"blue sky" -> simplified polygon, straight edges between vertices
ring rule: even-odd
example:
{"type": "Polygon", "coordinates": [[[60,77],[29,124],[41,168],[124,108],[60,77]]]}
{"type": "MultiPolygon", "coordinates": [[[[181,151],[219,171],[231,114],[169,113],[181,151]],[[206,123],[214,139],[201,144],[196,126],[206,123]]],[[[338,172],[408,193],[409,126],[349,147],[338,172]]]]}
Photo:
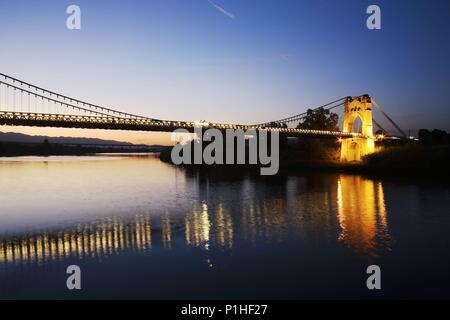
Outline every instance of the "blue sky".
{"type": "Polygon", "coordinates": [[[447,97],[450,81],[450,25],[450,2],[446,0],[415,1],[255,0],[140,0],[102,1],[98,0],[44,1],[0,0],[0,62],[2,72],[48,88],[96,103],[126,111],[163,119],[184,120],[206,119],[212,121],[247,123],[263,122],[302,112],[306,109],[344,96],[370,93],[405,130],[426,127],[450,130],[450,109],[447,97]],[[366,8],[371,4],[379,4],[382,14],[382,30],[371,31],[366,28],[366,8]],[[80,5],[82,14],[82,29],[70,31],[66,27],[66,7],[71,4],[80,5]]]}

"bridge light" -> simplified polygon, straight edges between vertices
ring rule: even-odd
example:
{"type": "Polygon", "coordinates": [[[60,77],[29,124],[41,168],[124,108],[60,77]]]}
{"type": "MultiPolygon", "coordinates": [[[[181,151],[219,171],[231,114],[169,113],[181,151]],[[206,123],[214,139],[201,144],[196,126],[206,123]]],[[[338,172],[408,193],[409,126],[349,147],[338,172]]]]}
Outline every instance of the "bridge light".
{"type": "Polygon", "coordinates": [[[209,126],[209,123],[204,120],[199,120],[201,121],[195,121],[195,126],[200,127],[205,127],[209,126]]]}
{"type": "Polygon", "coordinates": [[[342,138],[338,138],[338,143],[342,143],[343,139],[342,141],[342,138]]]}

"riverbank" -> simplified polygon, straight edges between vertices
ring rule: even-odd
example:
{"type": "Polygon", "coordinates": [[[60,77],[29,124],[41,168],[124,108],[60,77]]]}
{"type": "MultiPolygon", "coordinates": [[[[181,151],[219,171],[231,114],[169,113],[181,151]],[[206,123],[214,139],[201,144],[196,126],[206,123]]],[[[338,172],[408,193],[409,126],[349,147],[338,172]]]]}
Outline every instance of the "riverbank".
{"type": "Polygon", "coordinates": [[[51,143],[47,142],[41,143],[9,142],[8,142],[0,141],[0,157],[32,156],[73,156],[94,154],[103,153],[131,153],[154,152],[160,152],[168,147],[160,147],[140,145],[135,145],[131,144],[127,145],[120,145],[82,144],[73,144],[51,143]]]}
{"type": "MultiPolygon", "coordinates": [[[[427,146],[412,145],[387,148],[366,157],[360,162],[341,162],[335,159],[331,158],[325,160],[317,159],[303,159],[296,154],[292,156],[285,150],[281,151],[279,171],[315,171],[338,172],[365,174],[396,174],[403,175],[407,174],[422,175],[446,175],[450,173],[450,145],[427,146]]],[[[233,172],[234,171],[239,172],[244,171],[248,172],[259,171],[260,165],[181,165],[186,168],[196,168],[209,171],[233,172]]],[[[172,163],[170,156],[171,149],[169,148],[160,153],[160,159],[167,163],[172,163]]]]}

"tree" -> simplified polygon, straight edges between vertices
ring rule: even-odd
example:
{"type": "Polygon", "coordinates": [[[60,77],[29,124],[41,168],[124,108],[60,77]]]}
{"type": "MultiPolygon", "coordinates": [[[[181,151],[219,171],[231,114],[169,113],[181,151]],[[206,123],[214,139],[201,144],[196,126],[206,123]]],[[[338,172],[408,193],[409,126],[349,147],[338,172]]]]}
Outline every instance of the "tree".
{"type": "Polygon", "coordinates": [[[421,144],[427,145],[431,144],[431,134],[429,130],[425,129],[420,129],[418,133],[419,140],[421,144]]]}
{"type": "MultiPolygon", "coordinates": [[[[339,156],[339,145],[334,137],[323,137],[307,136],[308,135],[299,137],[296,149],[292,156],[298,159],[309,161],[333,160],[337,160],[339,156]]],[[[303,129],[308,129],[332,131],[338,131],[338,115],[324,108],[320,108],[315,110],[308,109],[306,115],[296,128],[303,129]]]]}
{"type": "Polygon", "coordinates": [[[330,111],[322,107],[316,110],[308,109],[305,118],[298,124],[297,128],[304,129],[326,130],[331,131],[338,131],[338,120],[339,118],[337,114],[330,111]]]}
{"type": "Polygon", "coordinates": [[[448,143],[447,132],[442,130],[435,129],[433,130],[432,130],[431,134],[433,142],[434,143],[440,145],[448,143]]]}
{"type": "Polygon", "coordinates": [[[449,135],[444,131],[435,129],[430,132],[429,130],[425,129],[420,129],[418,134],[420,143],[424,145],[437,145],[448,144],[450,140],[449,139],[449,135]]]}

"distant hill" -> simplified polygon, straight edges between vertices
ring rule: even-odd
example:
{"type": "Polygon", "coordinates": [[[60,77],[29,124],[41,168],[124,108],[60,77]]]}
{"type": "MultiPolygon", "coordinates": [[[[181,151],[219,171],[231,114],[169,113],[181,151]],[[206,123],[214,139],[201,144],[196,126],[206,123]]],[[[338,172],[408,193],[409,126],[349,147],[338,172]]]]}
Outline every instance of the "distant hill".
{"type": "MultiPolygon", "coordinates": [[[[94,138],[72,137],[56,137],[40,136],[28,135],[20,133],[6,132],[0,132],[0,141],[7,142],[32,143],[42,143],[46,138],[51,143],[57,143],[80,144],[93,144],[116,145],[128,145],[133,146],[133,143],[117,141],[113,140],[106,140],[94,138]]],[[[160,147],[162,146],[156,145],[148,147],[160,147]]]]}

